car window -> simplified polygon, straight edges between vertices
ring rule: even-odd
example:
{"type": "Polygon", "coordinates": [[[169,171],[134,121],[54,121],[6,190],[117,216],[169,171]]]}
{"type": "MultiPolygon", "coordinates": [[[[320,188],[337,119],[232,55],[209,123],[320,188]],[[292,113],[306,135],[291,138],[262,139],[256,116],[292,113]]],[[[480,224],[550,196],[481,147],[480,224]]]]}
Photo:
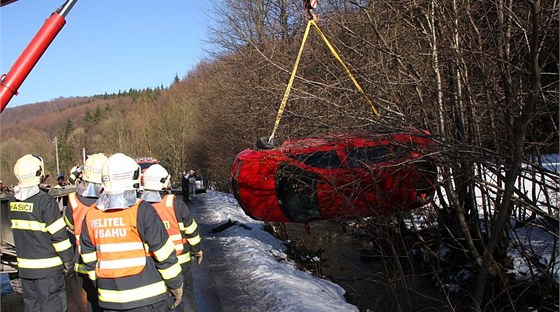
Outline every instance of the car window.
{"type": "Polygon", "coordinates": [[[297,160],[309,166],[320,168],[324,168],[328,169],[339,168],[341,167],[341,161],[336,151],[329,151],[325,152],[316,152],[308,154],[303,154],[292,156],[297,160]]]}
{"type": "Polygon", "coordinates": [[[402,159],[410,155],[412,149],[410,146],[398,145],[389,146],[385,145],[383,146],[378,146],[354,148],[347,151],[347,161],[350,168],[354,168],[362,166],[364,164],[374,164],[402,159]]]}
{"type": "Polygon", "coordinates": [[[410,156],[414,149],[415,151],[415,146],[412,144],[403,144],[399,145],[394,145],[392,150],[392,154],[391,154],[394,159],[402,159],[410,156]]]}
{"type": "Polygon", "coordinates": [[[368,147],[354,148],[350,149],[347,153],[347,161],[350,168],[354,168],[362,166],[362,164],[371,164],[380,163],[386,161],[391,152],[388,146],[376,146],[374,147],[368,147]]]}

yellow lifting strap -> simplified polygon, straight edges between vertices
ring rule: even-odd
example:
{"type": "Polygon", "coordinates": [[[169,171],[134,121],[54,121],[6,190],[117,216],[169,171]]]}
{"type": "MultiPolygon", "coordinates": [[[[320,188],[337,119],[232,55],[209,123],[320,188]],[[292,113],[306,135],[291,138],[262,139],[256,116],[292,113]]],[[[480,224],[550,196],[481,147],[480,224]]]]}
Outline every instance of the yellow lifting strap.
{"type": "Polygon", "coordinates": [[[378,110],[374,106],[371,100],[367,96],[359,84],[343,61],[322,31],[320,29],[314,20],[310,19],[308,22],[300,48],[286,89],[277,115],[273,131],[268,141],[272,143],[279,124],[289,96],[301,57],[305,43],[307,39],[311,25],[312,27],[313,25],[331,52],[343,67],[346,72],[354,84],[357,90],[361,93],[363,97],[369,104],[374,114],[378,117],[380,117],[378,110]]]}

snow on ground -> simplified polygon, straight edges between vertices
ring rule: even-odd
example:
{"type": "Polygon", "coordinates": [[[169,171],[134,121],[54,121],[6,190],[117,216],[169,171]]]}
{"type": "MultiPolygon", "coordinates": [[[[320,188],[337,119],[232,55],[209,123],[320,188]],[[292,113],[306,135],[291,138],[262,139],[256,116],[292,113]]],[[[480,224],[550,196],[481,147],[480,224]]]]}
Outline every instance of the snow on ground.
{"type": "MultiPolygon", "coordinates": [[[[205,250],[205,259],[202,265],[193,267],[193,275],[195,279],[195,292],[199,311],[302,311],[358,311],[357,307],[346,302],[344,296],[345,290],[338,285],[326,280],[315,277],[308,273],[298,270],[293,262],[287,258],[285,245],[269,233],[263,230],[263,222],[252,219],[245,214],[231,194],[213,191],[198,195],[196,201],[190,205],[193,215],[202,228],[202,245],[205,250]],[[198,286],[196,274],[206,275],[198,278],[198,286]],[[230,227],[223,226],[231,221],[230,227]]],[[[558,282],[560,275],[559,271],[558,242],[549,233],[538,227],[523,227],[514,233],[518,243],[533,251],[533,255],[538,255],[537,263],[545,264],[554,260],[554,278],[558,282]]],[[[522,258],[519,250],[512,248],[514,267],[510,272],[516,274],[519,279],[528,274],[531,265],[522,258]]],[[[6,292],[7,279],[3,275],[2,286],[2,294],[6,292]]],[[[423,218],[419,217],[415,222],[421,223],[423,218]]],[[[558,191],[551,196],[558,198],[558,191]]],[[[541,191],[536,196],[543,196],[541,191]]]]}
{"type": "MultiPolygon", "coordinates": [[[[203,237],[203,246],[222,246],[223,258],[220,265],[226,266],[230,276],[229,282],[237,285],[230,285],[233,293],[235,287],[243,288],[243,294],[239,301],[243,301],[244,311],[358,311],[357,307],[346,302],[344,296],[345,290],[338,285],[326,280],[315,277],[308,273],[298,270],[293,262],[287,259],[283,243],[267,232],[263,230],[263,222],[254,220],[247,216],[240,207],[232,195],[214,191],[197,196],[197,201],[204,203],[199,207],[192,207],[193,214],[199,223],[214,224],[214,230],[231,220],[235,225],[219,231],[211,231],[203,237]]],[[[222,302],[226,310],[235,306],[235,302],[224,302],[223,298],[228,299],[228,294],[222,294],[222,302]]],[[[208,259],[210,266],[216,259],[208,259]]]]}
{"type": "MultiPolygon", "coordinates": [[[[516,226],[517,220],[513,216],[510,221],[510,231],[511,243],[507,253],[513,260],[513,266],[507,272],[515,275],[517,280],[525,280],[540,275],[539,271],[546,267],[551,268],[550,273],[557,284],[560,282],[560,258],[559,254],[560,246],[557,235],[551,233],[550,226],[546,227],[541,217],[521,227],[516,226]]],[[[522,171],[516,182],[516,186],[527,198],[536,200],[536,207],[545,212],[557,216],[557,208],[560,201],[560,192],[556,189],[560,180],[556,170],[542,176],[539,172],[522,171]],[[552,207],[556,207],[556,211],[552,211],[543,203],[549,203],[552,207]],[[534,178],[541,183],[533,183],[534,178]]],[[[485,191],[477,187],[475,191],[479,207],[482,207],[483,191],[492,194],[497,192],[491,185],[499,185],[496,175],[483,166],[481,179],[487,181],[485,191]]],[[[531,212],[515,207],[514,216],[529,218],[531,212]]],[[[547,163],[549,168],[558,168],[553,163],[547,163]]],[[[488,204],[493,214],[492,204],[488,204]]],[[[495,200],[496,195],[490,195],[495,200]]]]}
{"type": "Polygon", "coordinates": [[[552,267],[552,272],[549,272],[556,283],[560,283],[560,255],[559,257],[560,244],[549,231],[537,226],[525,226],[511,231],[510,232],[513,237],[513,242],[508,251],[508,255],[512,257],[513,267],[507,272],[515,275],[517,280],[525,280],[529,279],[534,275],[538,276],[542,274],[542,269],[546,267],[552,267]]]}
{"type": "MultiPolygon", "coordinates": [[[[541,275],[543,270],[550,274],[556,283],[560,283],[560,241],[557,234],[544,224],[541,216],[531,222],[519,227],[516,226],[518,217],[529,218],[531,212],[526,210],[519,211],[517,206],[514,210],[514,217],[510,218],[510,231],[511,243],[507,253],[512,259],[512,266],[507,272],[514,275],[517,280],[526,280],[541,275]]],[[[536,200],[536,207],[547,213],[557,216],[560,199],[560,193],[558,189],[560,178],[558,174],[558,162],[542,164],[547,168],[555,169],[543,176],[537,172],[523,171],[516,181],[516,186],[525,197],[536,200]],[[551,210],[545,203],[557,208],[551,210]],[[540,182],[535,184],[533,179],[540,182]]],[[[493,205],[498,195],[497,185],[501,184],[495,173],[482,165],[479,169],[480,180],[485,182],[483,190],[477,185],[475,192],[481,220],[485,218],[483,214],[483,200],[487,200],[486,207],[490,212],[494,213],[493,205]]],[[[416,228],[425,228],[431,225],[426,220],[426,211],[418,210],[413,213],[415,217],[414,221],[416,228]]],[[[447,247],[442,245],[438,251],[442,257],[447,253],[447,247]]],[[[560,155],[554,154],[548,159],[560,159],[560,155]]],[[[436,196],[435,205],[440,206],[440,199],[436,196]]],[[[445,189],[441,188],[441,192],[445,196],[445,189]]]]}
{"type": "MultiPolygon", "coordinates": [[[[245,215],[232,195],[213,191],[198,195],[195,201],[188,205],[201,229],[202,245],[205,255],[203,263],[199,266],[193,263],[193,271],[195,299],[198,312],[261,311],[311,312],[322,311],[359,311],[357,307],[346,302],[344,296],[345,290],[338,285],[326,280],[315,277],[308,273],[298,270],[293,262],[287,259],[283,243],[263,229],[264,222],[254,220],[245,215]],[[230,221],[234,222],[232,226],[224,227],[230,221]]],[[[2,287],[2,308],[15,312],[24,310],[21,298],[12,292],[7,275],[3,274],[2,287]],[[4,297],[7,293],[12,297],[4,297]]],[[[79,308],[69,309],[69,312],[78,312],[79,308]]],[[[70,298],[75,301],[80,299],[70,298]]]]}

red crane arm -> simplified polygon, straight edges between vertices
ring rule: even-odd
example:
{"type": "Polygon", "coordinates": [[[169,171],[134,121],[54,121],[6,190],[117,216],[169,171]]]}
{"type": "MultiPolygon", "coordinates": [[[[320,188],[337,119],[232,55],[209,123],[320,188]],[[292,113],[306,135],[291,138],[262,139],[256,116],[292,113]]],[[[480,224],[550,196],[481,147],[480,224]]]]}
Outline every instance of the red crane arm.
{"type": "MultiPolygon", "coordinates": [[[[17,94],[19,88],[28,75],[39,60],[50,44],[65,24],[65,17],[77,0],[67,0],[61,7],[51,14],[15,62],[8,73],[0,77],[0,113],[3,111],[13,96],[17,94]]],[[[15,1],[16,0],[10,1],[2,1],[2,6],[15,1]]]]}
{"type": "Polygon", "coordinates": [[[17,1],[19,0],[1,0],[0,2],[0,6],[4,6],[17,1]]]}

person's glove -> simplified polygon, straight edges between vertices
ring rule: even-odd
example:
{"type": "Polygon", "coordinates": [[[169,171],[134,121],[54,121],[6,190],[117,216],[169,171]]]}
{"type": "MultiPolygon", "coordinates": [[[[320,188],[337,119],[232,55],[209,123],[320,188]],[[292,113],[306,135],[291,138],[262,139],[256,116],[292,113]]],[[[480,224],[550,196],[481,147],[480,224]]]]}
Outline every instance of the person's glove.
{"type": "Polygon", "coordinates": [[[181,285],[182,286],[176,289],[170,289],[170,291],[174,298],[174,301],[171,307],[172,310],[176,308],[181,302],[182,300],[183,290],[183,286],[181,285]]]}
{"type": "Polygon", "coordinates": [[[79,166],[75,166],[71,169],[71,173],[69,176],[69,180],[71,184],[77,184],[76,181],[79,180],[81,175],[83,171],[83,165],[79,166]]]}
{"type": "Polygon", "coordinates": [[[74,260],[70,260],[63,263],[63,268],[64,276],[68,278],[74,276],[75,274],[75,264],[74,260]]]}
{"type": "Polygon", "coordinates": [[[194,258],[195,257],[197,264],[201,264],[203,260],[203,251],[201,250],[193,254],[194,258]]]}

